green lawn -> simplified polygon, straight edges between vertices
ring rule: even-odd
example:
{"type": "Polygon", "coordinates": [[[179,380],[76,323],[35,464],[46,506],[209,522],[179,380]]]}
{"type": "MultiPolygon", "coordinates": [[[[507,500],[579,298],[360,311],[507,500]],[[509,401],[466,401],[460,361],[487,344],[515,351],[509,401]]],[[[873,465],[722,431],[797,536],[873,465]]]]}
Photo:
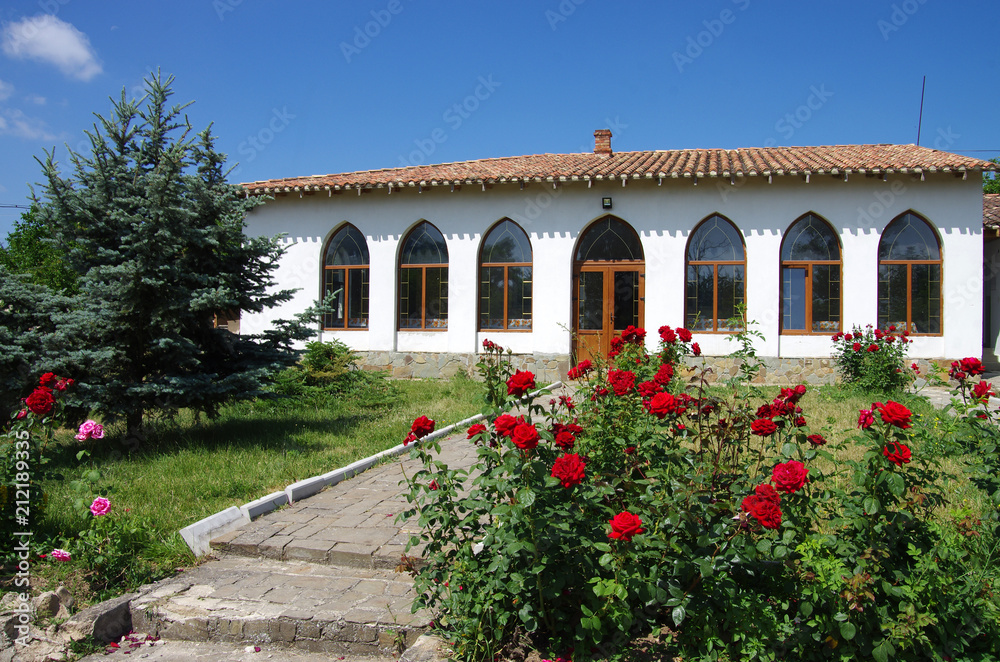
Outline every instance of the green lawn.
{"type": "Polygon", "coordinates": [[[426,414],[442,427],[478,413],[481,407],[482,385],[467,378],[391,382],[387,394],[377,396],[347,395],[323,406],[300,404],[290,400],[260,401],[226,407],[214,421],[183,414],[174,421],[160,421],[151,426],[150,438],[128,456],[118,457],[123,445],[114,435],[89,447],[93,454],[84,466],[75,460],[78,447],[70,438],[56,461],[65,478],[46,485],[48,528],[65,531],[78,529],[84,522],[71,506],[77,497],[69,483],[93,467],[103,473],[99,491],[110,498],[118,514],[127,509],[130,517],[143,520],[162,534],[167,549],[182,557],[187,550],[176,531],[220,510],[284,489],[290,483],[327,472],[401,443],[415,417],[426,414]]]}

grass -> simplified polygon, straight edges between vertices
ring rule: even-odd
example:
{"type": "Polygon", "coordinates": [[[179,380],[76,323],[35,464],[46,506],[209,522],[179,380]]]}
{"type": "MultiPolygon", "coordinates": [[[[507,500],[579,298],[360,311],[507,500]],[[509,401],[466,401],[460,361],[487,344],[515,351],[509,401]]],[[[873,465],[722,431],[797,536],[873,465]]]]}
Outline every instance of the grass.
{"type": "MultiPolygon", "coordinates": [[[[327,472],[399,444],[406,436],[414,418],[425,414],[442,427],[480,412],[482,384],[461,376],[450,380],[421,380],[390,382],[381,389],[304,402],[288,399],[242,403],[224,408],[216,419],[199,418],[185,411],[174,419],[152,422],[147,440],[124,456],[120,429],[111,427],[109,437],[85,447],[92,454],[82,463],[75,458],[82,445],[64,434],[51,462],[64,478],[46,483],[46,519],[40,527],[51,535],[83,528],[88,518],[75,503],[85,496],[73,490],[72,482],[94,468],[102,473],[95,490],[111,499],[114,511],[157,531],[160,539],[142,552],[150,561],[166,571],[194,560],[176,531],[211,514],[284,489],[290,483],[327,472]]],[[[74,581],[69,566],[51,566],[52,572],[41,580],[54,585],[74,581]]]]}

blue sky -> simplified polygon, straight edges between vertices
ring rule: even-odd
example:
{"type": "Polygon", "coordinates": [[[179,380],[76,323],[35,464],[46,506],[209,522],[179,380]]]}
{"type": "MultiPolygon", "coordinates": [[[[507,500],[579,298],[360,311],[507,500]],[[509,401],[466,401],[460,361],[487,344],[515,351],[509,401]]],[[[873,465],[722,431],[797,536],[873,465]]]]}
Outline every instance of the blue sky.
{"type": "MultiPolygon", "coordinates": [[[[928,76],[920,144],[985,159],[1000,156],[999,50],[1000,3],[990,0],[844,0],[837,2],[738,0],[631,2],[592,0],[547,0],[476,3],[369,0],[346,2],[242,0],[101,0],[7,0],[0,11],[0,204],[24,204],[41,171],[34,158],[54,147],[58,161],[66,164],[67,148],[83,148],[84,131],[123,89],[134,95],[153,68],[176,76],[175,101],[195,101],[187,114],[197,130],[211,122],[239,181],[526,154],[591,151],[595,128],[612,128],[614,150],[916,142],[922,76],[928,76]]],[[[22,211],[0,208],[0,238],[5,237],[22,211]]]]}

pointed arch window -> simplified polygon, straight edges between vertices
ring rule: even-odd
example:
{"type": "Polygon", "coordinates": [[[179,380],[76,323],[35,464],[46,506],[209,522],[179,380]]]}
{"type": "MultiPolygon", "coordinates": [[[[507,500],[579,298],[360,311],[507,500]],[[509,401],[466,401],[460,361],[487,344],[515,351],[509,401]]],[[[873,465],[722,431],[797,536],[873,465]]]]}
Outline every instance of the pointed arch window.
{"type": "Polygon", "coordinates": [[[906,212],[890,222],[882,233],[879,245],[878,326],[884,329],[892,325],[911,334],[924,334],[933,335],[942,333],[942,261],[940,243],[936,233],[928,222],[912,212],[906,212]]]}
{"type": "Polygon", "coordinates": [[[505,218],[490,229],[483,241],[480,257],[479,307],[479,330],[530,330],[532,326],[532,302],[533,298],[532,253],[530,242],[525,232],[513,221],[505,218]]]}
{"type": "Polygon", "coordinates": [[[741,232],[727,219],[719,215],[712,215],[700,223],[692,233],[689,240],[686,257],[686,284],[685,325],[688,329],[707,332],[727,332],[738,331],[740,327],[728,325],[728,321],[737,317],[739,306],[745,302],[745,249],[741,232]]]}
{"type": "Polygon", "coordinates": [[[446,242],[440,231],[430,223],[422,221],[405,238],[400,256],[399,311],[399,330],[447,330],[448,312],[448,254],[446,242]]]}
{"type": "Polygon", "coordinates": [[[841,330],[841,252],[839,239],[828,223],[816,215],[810,213],[803,216],[791,225],[783,238],[781,251],[782,291],[782,317],[781,332],[788,334],[829,334],[841,330]]]}
{"type": "Polygon", "coordinates": [[[369,313],[369,256],[366,239],[353,225],[346,224],[332,236],[326,247],[324,265],[323,299],[328,301],[333,311],[323,316],[323,329],[367,329],[369,313]]]}

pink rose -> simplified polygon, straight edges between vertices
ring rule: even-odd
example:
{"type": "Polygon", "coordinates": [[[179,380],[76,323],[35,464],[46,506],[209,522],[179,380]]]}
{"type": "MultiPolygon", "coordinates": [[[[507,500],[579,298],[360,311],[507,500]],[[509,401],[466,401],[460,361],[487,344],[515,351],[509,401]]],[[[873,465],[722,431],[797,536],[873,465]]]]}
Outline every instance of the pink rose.
{"type": "Polygon", "coordinates": [[[102,496],[95,498],[90,507],[91,513],[96,517],[105,515],[110,511],[111,505],[110,501],[102,496]]]}
{"type": "Polygon", "coordinates": [[[60,549],[53,549],[49,556],[58,561],[63,562],[69,561],[71,557],[70,553],[64,550],[60,549]]]}

